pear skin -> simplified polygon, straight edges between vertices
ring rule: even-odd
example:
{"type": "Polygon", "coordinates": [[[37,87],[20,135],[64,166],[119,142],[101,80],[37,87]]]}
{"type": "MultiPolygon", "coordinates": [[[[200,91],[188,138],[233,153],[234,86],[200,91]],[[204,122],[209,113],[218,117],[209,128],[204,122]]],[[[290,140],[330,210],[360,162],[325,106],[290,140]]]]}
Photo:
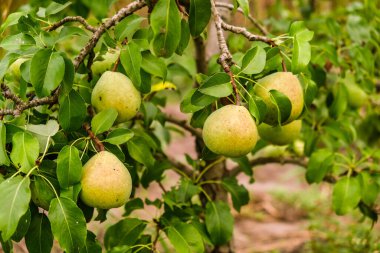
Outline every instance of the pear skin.
{"type": "Polygon", "coordinates": [[[97,112],[101,111],[105,109],[112,108],[116,109],[118,113],[118,116],[115,123],[119,123],[127,121],[133,118],[137,113],[140,107],[141,103],[141,95],[139,91],[135,88],[132,82],[128,77],[121,73],[116,72],[106,71],[102,75],[96,84],[93,90],[91,97],[91,102],[93,106],[97,112]]]}
{"type": "Polygon", "coordinates": [[[213,112],[205,121],[203,129],[203,139],[206,145],[212,152],[229,157],[239,157],[247,154],[255,147],[258,137],[257,128],[254,120],[246,108],[242,106],[232,105],[227,105],[213,112]]]}
{"type": "Polygon", "coordinates": [[[117,157],[108,151],[101,151],[88,160],[88,161],[83,167],[83,172],[81,181],[82,189],[80,197],[85,204],[89,206],[104,209],[108,209],[123,206],[128,200],[132,190],[132,180],[129,171],[117,157]]]}
{"type": "Polygon", "coordinates": [[[276,72],[265,77],[259,80],[257,84],[254,86],[254,90],[257,96],[261,97],[265,103],[267,107],[267,113],[265,117],[264,122],[270,125],[277,125],[278,114],[276,106],[272,102],[270,98],[270,90],[276,90],[282,93],[288,97],[291,103],[292,107],[290,115],[288,119],[283,123],[288,123],[298,118],[302,112],[304,105],[303,90],[301,85],[297,77],[290,72],[276,72]]]}
{"type": "Polygon", "coordinates": [[[285,125],[279,126],[273,126],[263,123],[258,126],[258,131],[261,138],[273,144],[278,145],[285,145],[289,144],[298,138],[300,135],[302,124],[302,120],[296,120],[285,125]]]}

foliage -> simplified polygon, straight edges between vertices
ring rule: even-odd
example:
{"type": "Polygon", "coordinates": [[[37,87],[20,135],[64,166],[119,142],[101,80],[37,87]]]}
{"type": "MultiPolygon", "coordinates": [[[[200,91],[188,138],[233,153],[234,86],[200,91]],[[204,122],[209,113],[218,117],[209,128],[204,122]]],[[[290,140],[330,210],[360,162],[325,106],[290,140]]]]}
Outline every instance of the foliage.
{"type": "MultiPolygon", "coordinates": [[[[325,181],[333,184],[332,207],[340,216],[356,210],[374,222],[378,221],[377,207],[380,188],[380,115],[379,76],[380,12],[375,1],[356,2],[322,15],[312,11],[303,12],[302,21],[282,17],[277,20],[270,18],[264,21],[270,29],[270,35],[259,25],[248,29],[231,25],[222,20],[214,1],[136,0],[107,19],[107,12],[114,1],[96,1],[32,0],[18,11],[10,14],[0,27],[0,77],[1,81],[0,112],[0,241],[5,252],[11,252],[11,243],[24,237],[29,252],[50,252],[54,238],[65,252],[102,252],[98,241],[87,225],[93,218],[94,208],[87,206],[78,198],[81,188],[82,166],[100,150],[104,149],[112,153],[126,165],[132,177],[133,187],[131,199],[124,205],[125,217],[105,231],[104,246],[108,252],[149,252],[157,250],[157,242],[168,243],[178,252],[216,252],[230,242],[233,235],[234,220],[230,209],[238,210],[250,201],[247,189],[238,182],[236,175],[242,171],[253,179],[252,167],[266,162],[295,163],[306,168],[306,178],[310,184],[325,181]],[[238,166],[227,171],[226,158],[213,153],[203,144],[200,130],[208,116],[219,107],[233,103],[245,105],[258,126],[265,118],[268,106],[254,90],[258,80],[273,73],[290,70],[301,81],[305,106],[300,117],[303,122],[301,139],[291,143],[279,155],[257,156],[258,151],[271,145],[261,139],[249,155],[232,159],[238,166]],[[96,114],[91,105],[91,92],[102,74],[110,68],[129,77],[144,99],[137,116],[126,122],[115,125],[116,111],[111,109],[96,114]],[[187,155],[185,164],[163,152],[175,133],[183,130],[195,135],[198,156],[194,159],[187,155]],[[151,182],[162,182],[168,169],[180,175],[180,181],[170,189],[163,189],[162,197],[152,201],[137,194],[137,187],[148,188],[151,182]],[[215,23],[218,30],[217,42],[221,52],[207,61],[201,57],[195,61],[193,56],[207,39],[207,26],[215,23]],[[164,110],[170,97],[166,89],[179,93],[181,111],[192,115],[190,123],[168,116],[164,110]],[[153,220],[136,219],[131,212],[153,206],[159,211],[153,220]],[[24,59],[19,68],[20,75],[15,74],[13,63],[18,59],[24,59]],[[105,63],[101,73],[92,70],[93,63],[105,63]],[[50,203],[48,209],[36,199],[53,195],[43,201],[50,203]],[[31,192],[38,180],[47,186],[31,192]],[[227,43],[221,35],[223,29],[231,33],[227,43]],[[133,13],[142,8],[147,9],[150,15],[133,13]],[[109,54],[117,54],[117,59],[107,63],[109,54]],[[231,207],[226,201],[229,195],[233,201],[231,207]]],[[[278,115],[277,126],[289,119],[292,108],[289,98],[279,90],[269,90],[270,100],[278,115]]],[[[235,0],[228,8],[242,12],[247,20],[251,19],[248,0],[235,0]]],[[[98,210],[97,220],[107,219],[106,210],[98,210]]]]}

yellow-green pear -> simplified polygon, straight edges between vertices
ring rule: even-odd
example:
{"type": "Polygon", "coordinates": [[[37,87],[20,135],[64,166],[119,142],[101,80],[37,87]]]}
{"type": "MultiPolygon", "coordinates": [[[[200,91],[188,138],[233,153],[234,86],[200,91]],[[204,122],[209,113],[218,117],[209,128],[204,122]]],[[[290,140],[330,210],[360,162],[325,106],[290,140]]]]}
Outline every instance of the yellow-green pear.
{"type": "Polygon", "coordinates": [[[106,52],[102,57],[103,59],[99,61],[94,61],[94,62],[91,67],[91,69],[94,75],[99,75],[106,71],[109,71],[118,58],[119,54],[119,51],[117,50],[113,50],[106,52]]]}
{"type": "Polygon", "coordinates": [[[277,109],[275,105],[271,100],[269,91],[276,90],[282,93],[288,97],[291,103],[292,107],[290,115],[288,119],[284,123],[290,122],[298,118],[302,112],[304,104],[303,91],[302,87],[297,77],[290,72],[278,72],[269,75],[259,80],[257,84],[254,86],[254,90],[257,96],[261,97],[265,103],[267,107],[267,112],[265,117],[264,122],[271,125],[277,125],[278,118],[278,114],[277,109]]]}
{"type": "Polygon", "coordinates": [[[227,105],[213,112],[205,121],[203,129],[203,139],[206,145],[212,152],[229,157],[239,157],[247,154],[255,147],[258,137],[257,128],[254,120],[247,109],[243,106],[231,105],[227,105]]]}
{"type": "Polygon", "coordinates": [[[258,128],[259,136],[264,140],[276,145],[284,145],[289,144],[293,141],[297,139],[300,135],[302,124],[302,120],[295,120],[285,125],[279,126],[273,126],[263,123],[258,126],[258,128]]]}
{"type": "Polygon", "coordinates": [[[122,206],[126,203],[130,196],[132,188],[132,180],[129,171],[117,157],[108,151],[101,151],[88,160],[86,164],[83,167],[83,172],[81,181],[82,189],[80,195],[81,200],[87,205],[93,207],[104,209],[108,209],[122,206]]]}
{"type": "Polygon", "coordinates": [[[354,108],[358,108],[364,105],[368,100],[368,96],[363,89],[361,89],[359,85],[355,82],[355,78],[354,74],[350,72],[346,72],[346,77],[342,80],[347,91],[348,99],[348,105],[354,108]]]}
{"type": "Polygon", "coordinates": [[[141,103],[141,95],[139,91],[135,88],[132,82],[128,77],[121,73],[116,72],[106,71],[102,75],[96,84],[93,90],[91,97],[91,102],[93,106],[97,112],[101,111],[105,109],[112,108],[116,109],[118,113],[118,116],[116,120],[116,123],[124,122],[133,118],[137,113],[140,107],[141,103]]]}

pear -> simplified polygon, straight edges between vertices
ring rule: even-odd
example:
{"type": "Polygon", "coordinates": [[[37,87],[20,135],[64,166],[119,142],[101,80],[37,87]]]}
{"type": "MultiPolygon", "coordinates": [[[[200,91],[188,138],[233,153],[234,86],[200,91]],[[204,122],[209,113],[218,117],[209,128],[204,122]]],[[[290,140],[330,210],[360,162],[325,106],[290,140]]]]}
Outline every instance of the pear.
{"type": "Polygon", "coordinates": [[[353,73],[348,71],[347,70],[345,77],[342,81],[347,91],[348,98],[347,99],[348,101],[348,105],[353,108],[358,108],[364,105],[364,104],[368,102],[368,96],[366,92],[355,82],[355,77],[353,73]]]}
{"type": "Polygon", "coordinates": [[[290,115],[288,119],[283,119],[286,121],[282,123],[288,123],[298,118],[302,112],[304,104],[303,91],[302,87],[297,77],[290,72],[278,72],[269,75],[259,80],[257,84],[254,86],[254,90],[257,96],[261,97],[265,103],[267,107],[267,112],[265,117],[264,122],[271,125],[277,125],[278,118],[278,114],[277,109],[275,105],[271,100],[269,91],[276,90],[282,93],[288,97],[291,103],[292,107],[290,115]]]}
{"type": "Polygon", "coordinates": [[[124,122],[133,118],[137,113],[141,104],[141,95],[139,91],[135,88],[132,82],[128,77],[121,73],[116,72],[106,71],[102,75],[96,84],[92,92],[91,98],[91,102],[93,106],[97,112],[101,111],[105,109],[112,108],[116,109],[118,113],[118,116],[116,120],[116,123],[124,122]]]}
{"type": "Polygon", "coordinates": [[[284,145],[289,144],[298,138],[300,135],[302,124],[302,120],[296,120],[285,125],[279,126],[273,126],[263,123],[258,126],[258,131],[261,138],[273,144],[278,145],[284,145]]]}
{"type": "Polygon", "coordinates": [[[243,106],[231,105],[227,105],[213,112],[205,121],[203,129],[203,139],[206,145],[212,152],[229,157],[239,157],[247,154],[255,147],[258,137],[257,128],[254,120],[247,109],[243,106]]]}
{"type": "Polygon", "coordinates": [[[81,181],[82,189],[80,195],[81,200],[87,205],[93,207],[104,209],[108,209],[122,206],[126,203],[130,196],[132,188],[132,181],[131,176],[128,170],[120,160],[113,154],[107,151],[101,151],[88,160],[86,164],[83,167],[83,172],[81,181]]]}
{"type": "Polygon", "coordinates": [[[99,75],[106,71],[112,70],[111,69],[113,65],[117,60],[119,55],[119,51],[115,50],[114,50],[106,52],[107,53],[102,56],[103,60],[99,61],[94,61],[94,62],[91,68],[94,75],[99,75]]]}

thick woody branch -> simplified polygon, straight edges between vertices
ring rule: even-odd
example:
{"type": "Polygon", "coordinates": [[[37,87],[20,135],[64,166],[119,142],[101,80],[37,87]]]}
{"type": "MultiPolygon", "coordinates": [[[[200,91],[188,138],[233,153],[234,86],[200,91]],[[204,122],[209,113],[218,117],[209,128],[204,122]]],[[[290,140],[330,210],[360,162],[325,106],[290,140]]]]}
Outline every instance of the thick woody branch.
{"type": "Polygon", "coordinates": [[[78,22],[82,24],[86,29],[92,32],[96,32],[97,28],[94,27],[88,24],[86,20],[83,17],[79,16],[68,16],[70,17],[66,17],[50,26],[51,27],[48,27],[47,31],[51,31],[55,30],[66,23],[71,22],[78,22]]]}
{"type": "Polygon", "coordinates": [[[224,22],[216,7],[214,0],[211,0],[211,6],[215,24],[217,36],[218,43],[221,54],[218,60],[218,62],[223,68],[226,73],[229,74],[231,82],[236,99],[236,105],[240,105],[240,99],[238,91],[232,72],[230,68],[233,64],[232,56],[228,48],[225,37],[224,37],[222,25],[224,22]]]}
{"type": "Polygon", "coordinates": [[[265,36],[257,35],[251,33],[244,27],[235,26],[225,23],[222,19],[221,27],[225,30],[227,30],[234,33],[243,35],[244,36],[250,41],[261,41],[266,43],[272,46],[273,47],[277,46],[273,40],[265,36]]]}
{"type": "Polygon", "coordinates": [[[131,3],[127,6],[121,9],[113,16],[100,26],[94,33],[92,37],[86,45],[80,52],[78,56],[75,58],[74,62],[74,66],[76,70],[78,69],[80,65],[84,60],[87,55],[92,51],[101,37],[106,31],[108,29],[115,25],[123,19],[138,10],[146,6],[146,4],[145,0],[138,0],[131,3]]]}
{"type": "Polygon", "coordinates": [[[33,99],[27,102],[22,101],[17,95],[13,94],[9,88],[4,84],[1,85],[1,86],[3,93],[4,97],[5,97],[14,101],[15,103],[15,108],[13,109],[0,109],[0,116],[11,115],[15,116],[19,116],[24,110],[42,105],[50,105],[55,104],[58,100],[58,92],[56,92],[51,96],[40,98],[33,99]]]}
{"type": "MultiPolygon", "coordinates": [[[[260,32],[264,35],[268,35],[269,33],[264,26],[263,26],[250,14],[248,14],[247,18],[251,21],[260,32]]],[[[236,8],[231,4],[220,2],[216,2],[216,7],[225,8],[230,10],[234,10],[236,8]]],[[[241,8],[237,8],[237,12],[238,11],[243,14],[244,14],[244,12],[241,8]]]]}

